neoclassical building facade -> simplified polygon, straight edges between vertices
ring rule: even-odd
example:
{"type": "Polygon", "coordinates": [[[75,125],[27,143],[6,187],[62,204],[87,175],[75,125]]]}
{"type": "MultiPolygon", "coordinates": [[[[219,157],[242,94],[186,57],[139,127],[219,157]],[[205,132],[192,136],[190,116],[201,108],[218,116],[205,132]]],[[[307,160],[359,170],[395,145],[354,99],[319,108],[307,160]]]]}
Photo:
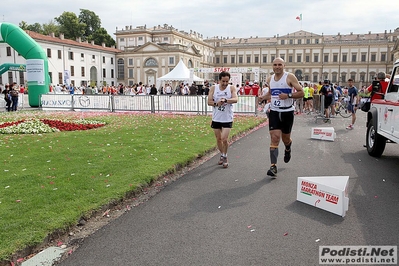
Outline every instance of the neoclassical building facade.
{"type": "MultiPolygon", "coordinates": [[[[135,28],[128,26],[121,30],[116,29],[116,34],[117,49],[122,50],[117,56],[118,82],[129,84],[141,82],[149,84],[154,84],[157,78],[167,74],[182,59],[188,68],[212,68],[216,67],[239,68],[260,68],[264,70],[260,77],[261,81],[272,74],[271,62],[277,57],[283,58],[286,62],[286,70],[295,74],[299,80],[315,82],[328,79],[335,83],[345,83],[350,78],[354,79],[358,86],[370,83],[379,71],[390,73],[394,61],[399,58],[398,47],[399,28],[381,33],[345,34],[327,35],[311,33],[303,30],[281,36],[265,37],[252,36],[245,38],[223,37],[216,37],[204,39],[202,35],[194,31],[186,32],[165,24],[152,27],[140,26],[135,28]]],[[[209,80],[215,79],[216,73],[198,73],[203,78],[209,80]]],[[[243,80],[255,80],[254,73],[243,73],[243,80]]]]}

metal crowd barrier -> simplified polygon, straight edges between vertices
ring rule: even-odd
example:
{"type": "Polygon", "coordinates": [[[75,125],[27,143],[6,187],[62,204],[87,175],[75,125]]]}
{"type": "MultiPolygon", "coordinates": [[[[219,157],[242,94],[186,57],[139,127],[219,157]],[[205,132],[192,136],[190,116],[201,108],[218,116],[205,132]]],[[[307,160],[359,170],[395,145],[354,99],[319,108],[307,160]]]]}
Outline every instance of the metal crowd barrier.
{"type": "MultiPolygon", "coordinates": [[[[145,111],[153,113],[160,112],[190,112],[200,114],[207,114],[212,112],[213,106],[207,106],[208,96],[204,95],[187,96],[175,95],[115,95],[99,94],[87,95],[77,94],[73,95],[63,94],[42,94],[40,100],[42,110],[66,110],[71,111],[94,110],[98,110],[114,112],[119,111],[145,111]]],[[[257,114],[256,103],[257,100],[255,96],[239,96],[237,104],[234,104],[234,113],[257,114]]]]}
{"type": "MultiPolygon", "coordinates": [[[[18,103],[17,110],[21,110],[25,108],[23,107],[26,107],[26,103],[28,102],[28,95],[20,93],[19,94],[18,98],[18,103]]],[[[4,94],[0,94],[1,97],[0,102],[0,107],[1,111],[6,111],[6,101],[4,99],[4,94]]]]}

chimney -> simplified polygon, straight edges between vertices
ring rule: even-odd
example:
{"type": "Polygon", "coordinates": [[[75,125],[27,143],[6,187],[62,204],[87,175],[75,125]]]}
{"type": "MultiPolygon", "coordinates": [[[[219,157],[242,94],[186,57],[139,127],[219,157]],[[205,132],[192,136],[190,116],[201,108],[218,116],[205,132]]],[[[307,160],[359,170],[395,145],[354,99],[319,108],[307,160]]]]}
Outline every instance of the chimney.
{"type": "Polygon", "coordinates": [[[77,37],[76,40],[77,42],[81,43],[81,37],[77,37]]]}
{"type": "Polygon", "coordinates": [[[106,47],[105,43],[103,41],[102,43],[102,47],[106,47]]]}
{"type": "Polygon", "coordinates": [[[54,38],[55,37],[55,33],[53,32],[51,32],[50,35],[50,37],[54,38]]]}
{"type": "Polygon", "coordinates": [[[94,41],[91,41],[91,45],[95,46],[93,45],[95,45],[94,41]]]}
{"type": "Polygon", "coordinates": [[[64,34],[62,33],[60,33],[59,38],[62,40],[64,40],[64,34]]]}

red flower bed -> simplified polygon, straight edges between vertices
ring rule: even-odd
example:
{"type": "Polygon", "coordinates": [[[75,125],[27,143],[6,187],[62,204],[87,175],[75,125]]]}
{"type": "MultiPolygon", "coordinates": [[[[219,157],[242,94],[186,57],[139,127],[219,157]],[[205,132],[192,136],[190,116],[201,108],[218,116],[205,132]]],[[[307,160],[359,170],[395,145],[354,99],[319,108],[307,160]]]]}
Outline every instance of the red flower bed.
{"type": "Polygon", "coordinates": [[[56,128],[61,131],[68,131],[83,130],[87,130],[104,126],[106,124],[79,124],[71,122],[65,122],[58,120],[41,119],[40,121],[50,126],[51,127],[56,128]]]}
{"type": "Polygon", "coordinates": [[[24,120],[19,120],[21,121],[10,122],[6,122],[2,124],[0,124],[0,128],[3,128],[11,126],[17,125],[24,122],[24,120]]]}

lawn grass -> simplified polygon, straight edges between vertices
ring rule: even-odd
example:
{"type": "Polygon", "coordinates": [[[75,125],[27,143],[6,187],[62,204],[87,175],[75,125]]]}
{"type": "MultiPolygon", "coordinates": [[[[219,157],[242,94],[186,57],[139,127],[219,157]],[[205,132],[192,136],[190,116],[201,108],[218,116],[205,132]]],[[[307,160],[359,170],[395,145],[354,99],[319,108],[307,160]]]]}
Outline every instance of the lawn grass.
{"type": "MultiPolygon", "coordinates": [[[[64,230],[76,224],[80,217],[87,215],[114,200],[120,199],[164,174],[175,170],[177,166],[185,165],[215,148],[216,144],[213,131],[210,127],[211,116],[161,114],[68,112],[23,111],[5,114],[0,118],[0,122],[13,121],[30,118],[69,119],[83,119],[107,122],[105,127],[84,131],[60,132],[41,134],[0,135],[0,146],[2,157],[0,171],[0,261],[9,260],[12,254],[29,246],[34,246],[42,243],[46,236],[58,230],[64,230]]],[[[232,137],[255,127],[265,120],[254,116],[236,116],[233,129],[230,135],[232,137]]]]}

